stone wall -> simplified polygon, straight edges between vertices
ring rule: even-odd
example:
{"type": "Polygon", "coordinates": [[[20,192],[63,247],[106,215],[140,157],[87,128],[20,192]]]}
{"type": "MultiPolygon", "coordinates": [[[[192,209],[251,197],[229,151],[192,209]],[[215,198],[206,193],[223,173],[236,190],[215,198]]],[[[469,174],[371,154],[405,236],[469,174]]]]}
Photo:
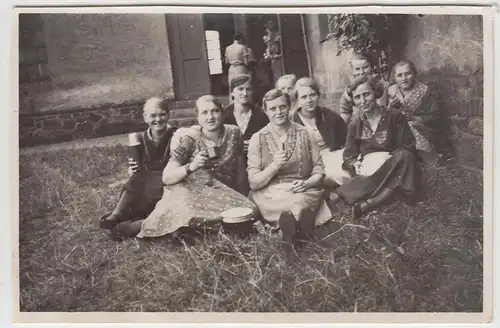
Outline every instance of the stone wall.
{"type": "MultiPolygon", "coordinates": [[[[21,115],[19,119],[19,148],[38,145],[72,140],[74,139],[100,137],[144,130],[148,126],[143,122],[142,113],[143,101],[119,104],[119,105],[112,104],[91,108],[85,108],[61,112],[50,112],[37,114],[21,115]]],[[[185,101],[171,104],[171,118],[169,122],[173,125],[180,126],[192,125],[196,122],[194,104],[193,102],[185,101]]]]}
{"type": "Polygon", "coordinates": [[[155,96],[173,98],[173,83],[165,14],[44,14],[27,20],[37,24],[36,33],[29,33],[29,27],[26,23],[21,26],[20,35],[27,35],[20,47],[22,53],[38,55],[35,48],[45,61],[32,69],[33,73],[41,72],[50,79],[50,85],[20,95],[20,102],[25,105],[21,108],[23,113],[34,112],[49,112],[55,110],[68,110],[98,106],[110,103],[122,103],[155,96]]]}
{"type": "Polygon", "coordinates": [[[430,84],[438,93],[442,108],[450,114],[470,117],[483,115],[483,24],[481,15],[426,15],[422,17],[411,15],[407,17],[405,46],[403,50],[403,56],[413,61],[419,71],[420,78],[430,84]]]}

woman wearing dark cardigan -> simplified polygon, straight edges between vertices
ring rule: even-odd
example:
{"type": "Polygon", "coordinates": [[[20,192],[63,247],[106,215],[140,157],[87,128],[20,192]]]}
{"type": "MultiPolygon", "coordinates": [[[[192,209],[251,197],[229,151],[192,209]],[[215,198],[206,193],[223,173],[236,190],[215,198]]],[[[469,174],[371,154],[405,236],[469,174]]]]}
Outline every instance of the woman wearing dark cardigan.
{"type": "Polygon", "coordinates": [[[251,76],[247,75],[237,75],[231,81],[230,86],[232,102],[229,106],[225,108],[225,117],[224,124],[238,126],[243,137],[244,143],[244,153],[246,158],[248,143],[253,134],[260,130],[270,122],[266,114],[259,108],[255,104],[253,97],[253,91],[251,81],[251,76]]]}
{"type": "Polygon", "coordinates": [[[290,113],[291,119],[294,122],[305,126],[312,140],[317,143],[320,150],[325,169],[325,186],[330,187],[341,185],[350,178],[350,174],[346,171],[342,169],[343,157],[343,148],[346,140],[347,126],[340,115],[329,109],[319,106],[320,91],[318,85],[314,79],[310,78],[301,78],[295,84],[292,98],[295,99],[294,107],[290,113]]]}
{"type": "Polygon", "coordinates": [[[355,105],[360,109],[360,114],[349,124],[344,154],[343,168],[351,173],[353,178],[338,188],[335,192],[330,194],[331,205],[341,198],[352,206],[352,217],[356,219],[384,203],[394,195],[403,196],[402,200],[414,201],[414,197],[418,192],[420,180],[420,170],[417,160],[415,138],[404,115],[397,111],[392,111],[380,106],[376,102],[377,97],[382,91],[377,85],[376,80],[368,76],[360,76],[353,79],[350,84],[350,88],[355,105]]]}
{"type": "Polygon", "coordinates": [[[102,217],[100,221],[100,227],[104,229],[112,229],[121,222],[143,219],[149,215],[154,208],[157,202],[161,199],[163,190],[162,173],[170,157],[170,144],[175,128],[167,124],[169,116],[169,109],[167,104],[167,100],[159,98],[152,98],[145,102],[143,116],[144,120],[150,127],[145,131],[138,133],[141,147],[141,162],[142,169],[138,170],[139,164],[129,158],[129,173],[130,177],[124,186],[117,204],[113,212],[102,217]]]}

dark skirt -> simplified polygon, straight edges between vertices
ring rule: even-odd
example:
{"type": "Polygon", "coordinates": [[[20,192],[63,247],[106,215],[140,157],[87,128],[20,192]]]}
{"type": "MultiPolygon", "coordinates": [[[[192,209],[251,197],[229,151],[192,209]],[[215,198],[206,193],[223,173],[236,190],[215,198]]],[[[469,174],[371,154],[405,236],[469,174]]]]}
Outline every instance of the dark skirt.
{"type": "Polygon", "coordinates": [[[162,171],[155,171],[143,170],[132,175],[124,186],[122,191],[127,191],[130,201],[134,204],[129,207],[130,217],[136,219],[144,219],[153,211],[156,204],[162,197],[163,193],[162,171]]]}
{"type": "Polygon", "coordinates": [[[409,203],[413,203],[419,189],[420,177],[420,168],[417,161],[417,157],[409,151],[405,150],[397,150],[377,171],[370,176],[357,176],[345,183],[337,189],[337,193],[350,205],[360,201],[364,201],[376,195],[383,189],[394,189],[398,192],[401,199],[409,203]]]}

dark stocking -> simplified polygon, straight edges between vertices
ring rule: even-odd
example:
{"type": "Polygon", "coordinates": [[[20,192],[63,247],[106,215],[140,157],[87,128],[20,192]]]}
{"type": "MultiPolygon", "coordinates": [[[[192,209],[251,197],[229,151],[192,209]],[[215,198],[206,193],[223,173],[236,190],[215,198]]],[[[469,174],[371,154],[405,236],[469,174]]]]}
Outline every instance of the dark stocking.
{"type": "Polygon", "coordinates": [[[138,200],[138,195],[127,190],[123,190],[121,194],[117,204],[115,208],[111,214],[101,218],[100,224],[101,228],[107,229],[111,229],[119,223],[126,221],[131,219],[132,215],[136,210],[143,200],[138,200]]]}
{"type": "Polygon", "coordinates": [[[115,216],[120,223],[128,219],[131,215],[133,208],[137,206],[137,195],[124,189],[114,210],[113,211],[111,216],[115,216]]]}
{"type": "Polygon", "coordinates": [[[297,227],[297,223],[293,214],[289,211],[285,211],[281,213],[279,220],[279,224],[282,234],[282,241],[285,258],[287,262],[293,262],[296,256],[294,247],[296,240],[297,227]]]}
{"type": "Polygon", "coordinates": [[[312,242],[314,239],[315,217],[312,212],[312,211],[308,209],[304,209],[301,218],[298,222],[298,239],[303,245],[304,243],[305,242],[312,242]]]}

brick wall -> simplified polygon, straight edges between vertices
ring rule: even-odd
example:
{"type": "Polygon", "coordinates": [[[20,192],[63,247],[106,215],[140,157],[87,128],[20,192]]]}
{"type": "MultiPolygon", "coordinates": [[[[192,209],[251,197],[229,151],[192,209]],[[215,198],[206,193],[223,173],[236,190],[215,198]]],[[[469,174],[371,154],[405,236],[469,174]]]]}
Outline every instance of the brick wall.
{"type": "MultiPolygon", "coordinates": [[[[92,108],[84,108],[67,111],[55,111],[51,112],[19,115],[19,148],[38,145],[72,140],[82,138],[93,138],[139,131],[144,130],[148,126],[143,122],[142,113],[143,101],[118,104],[109,104],[92,108]]],[[[171,117],[169,123],[175,126],[187,126],[196,123],[194,103],[188,101],[171,103],[171,117]]]]}

